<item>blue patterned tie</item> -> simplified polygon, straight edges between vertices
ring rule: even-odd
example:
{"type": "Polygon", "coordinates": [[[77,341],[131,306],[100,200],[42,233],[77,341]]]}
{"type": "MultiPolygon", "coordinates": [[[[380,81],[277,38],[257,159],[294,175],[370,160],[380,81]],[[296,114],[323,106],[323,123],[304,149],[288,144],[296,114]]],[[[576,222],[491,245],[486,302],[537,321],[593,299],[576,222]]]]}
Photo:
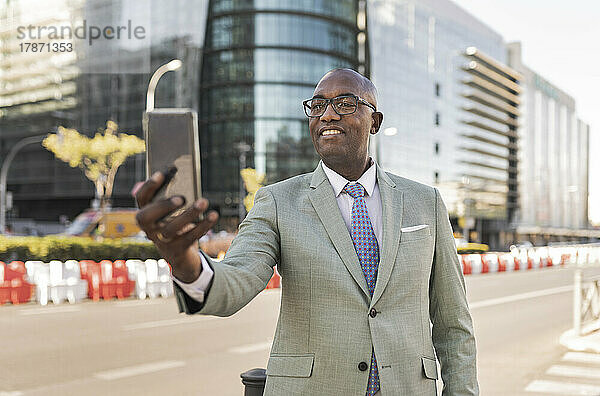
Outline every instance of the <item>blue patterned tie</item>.
{"type": "MultiPolygon", "coordinates": [[[[375,287],[377,276],[377,272],[379,261],[379,248],[368,213],[365,198],[365,189],[361,184],[357,183],[352,184],[348,183],[343,190],[354,198],[352,209],[351,235],[359,261],[366,279],[369,292],[372,298],[375,287]]],[[[374,352],[373,350],[367,391],[367,395],[373,395],[378,392],[380,387],[379,382],[378,370],[374,352]]]]}

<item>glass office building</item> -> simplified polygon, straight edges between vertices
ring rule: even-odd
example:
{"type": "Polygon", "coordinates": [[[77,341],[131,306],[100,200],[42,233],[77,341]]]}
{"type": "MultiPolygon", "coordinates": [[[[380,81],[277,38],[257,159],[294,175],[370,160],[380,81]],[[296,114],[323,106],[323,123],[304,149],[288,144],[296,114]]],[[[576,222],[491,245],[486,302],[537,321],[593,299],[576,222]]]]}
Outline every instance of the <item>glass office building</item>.
{"type": "MultiPolygon", "coordinates": [[[[84,42],[79,42],[78,50],[81,75],[78,81],[79,105],[77,109],[76,125],[82,133],[93,133],[110,119],[118,123],[120,131],[143,137],[141,118],[146,106],[146,94],[150,77],[153,71],[163,64],[175,58],[182,60],[183,65],[177,72],[164,75],[156,89],[155,96],[155,107],[186,107],[198,109],[201,60],[208,8],[207,3],[193,0],[178,0],[167,3],[156,0],[141,2],[121,0],[86,1],[81,12],[88,24],[103,26],[126,25],[128,21],[145,29],[144,40],[123,40],[119,42],[104,40],[89,46],[84,42]]],[[[144,153],[129,159],[117,172],[113,197],[113,206],[133,206],[133,200],[130,193],[133,185],[146,177],[144,153]]]]}
{"type": "Polygon", "coordinates": [[[526,94],[523,98],[522,110],[523,114],[519,129],[520,136],[519,161],[520,208],[517,224],[517,231],[521,238],[542,243],[552,240],[565,240],[571,237],[593,236],[585,230],[588,226],[588,179],[589,157],[589,126],[577,118],[575,99],[523,64],[520,43],[509,43],[509,63],[523,74],[524,78],[523,84],[526,94]]]}
{"type": "Polygon", "coordinates": [[[308,131],[306,118],[301,107],[301,100],[311,97],[315,84],[326,71],[340,67],[357,68],[357,21],[358,2],[353,0],[330,1],[298,0],[275,1],[271,0],[245,1],[232,1],[216,0],[210,1],[201,80],[201,105],[200,118],[203,190],[209,200],[226,204],[239,202],[240,160],[243,145],[247,145],[246,165],[266,175],[266,183],[272,183],[313,169],[318,161],[308,131]]]}
{"type": "MultiPolygon", "coordinates": [[[[52,8],[47,7],[47,2],[39,0],[16,1],[12,0],[0,3],[0,158],[3,162],[8,153],[20,140],[46,134],[58,125],[70,125],[74,118],[78,102],[77,91],[77,81],[79,74],[76,52],[33,52],[27,46],[37,42],[37,27],[42,29],[58,25],[71,25],[72,21],[79,19],[82,1],[74,0],[60,0],[53,3],[52,8]],[[34,26],[31,34],[22,27],[34,26]]],[[[53,155],[38,144],[29,144],[21,149],[9,168],[8,179],[8,190],[14,197],[13,210],[8,214],[14,217],[34,218],[38,220],[58,220],[55,205],[69,205],[76,201],[76,196],[82,193],[89,197],[92,188],[87,186],[81,172],[71,170],[65,165],[53,159],[53,155]]],[[[72,40],[66,39],[63,43],[72,45],[72,40]]]]}
{"type": "Polygon", "coordinates": [[[396,174],[438,187],[447,205],[455,230],[463,228],[460,219],[472,219],[473,224],[468,228],[477,232],[471,238],[487,242],[495,247],[505,244],[501,231],[507,229],[511,206],[509,200],[515,200],[516,191],[509,192],[509,180],[517,175],[509,172],[514,160],[514,146],[515,132],[510,130],[511,116],[502,109],[505,105],[514,108],[518,106],[515,78],[507,66],[505,46],[500,35],[451,2],[427,0],[405,0],[399,1],[369,0],[368,17],[368,34],[371,57],[371,77],[378,88],[380,108],[385,113],[383,131],[376,137],[375,150],[383,167],[396,174]],[[471,62],[484,67],[485,73],[476,73],[468,67],[471,62]],[[466,51],[471,47],[477,48],[472,55],[466,51]],[[477,104],[472,97],[483,97],[477,104]]]}
{"type": "MultiPolygon", "coordinates": [[[[163,78],[156,92],[156,107],[199,107],[200,64],[209,2],[190,0],[136,2],[125,0],[65,0],[54,2],[48,7],[47,2],[34,0],[12,0],[0,5],[0,43],[2,68],[0,72],[0,155],[4,158],[11,147],[24,137],[55,132],[58,126],[72,127],[89,136],[105,126],[107,119],[119,123],[119,131],[143,137],[141,121],[150,72],[171,59],[178,58],[184,61],[182,69],[163,78]],[[17,27],[30,25],[74,29],[81,26],[126,26],[129,21],[145,29],[145,40],[96,40],[91,44],[86,40],[75,38],[58,40],[73,44],[73,50],[62,54],[22,53],[18,44],[29,41],[18,37],[17,27]]],[[[14,208],[8,216],[56,222],[62,214],[71,219],[93,203],[94,187],[79,169],[72,169],[39,145],[30,145],[19,152],[8,172],[8,189],[14,195],[14,208]]],[[[129,159],[118,171],[113,192],[113,206],[133,206],[131,189],[135,182],[145,178],[145,163],[143,154],[129,159]]]]}

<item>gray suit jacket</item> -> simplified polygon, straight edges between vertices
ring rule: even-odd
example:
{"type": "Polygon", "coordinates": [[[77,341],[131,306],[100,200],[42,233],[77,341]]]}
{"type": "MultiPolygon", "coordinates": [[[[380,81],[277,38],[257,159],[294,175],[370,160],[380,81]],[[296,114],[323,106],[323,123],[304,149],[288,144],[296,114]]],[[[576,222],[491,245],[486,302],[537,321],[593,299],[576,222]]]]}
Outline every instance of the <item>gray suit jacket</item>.
{"type": "Polygon", "coordinates": [[[474,333],[465,295],[464,282],[446,209],[436,189],[384,172],[378,166],[377,175],[383,209],[383,238],[376,287],[371,298],[349,233],[341,215],[330,183],[320,165],[311,173],[302,175],[259,189],[254,206],[240,226],[239,232],[222,262],[209,262],[214,270],[213,281],[204,303],[200,304],[176,287],[177,299],[181,312],[225,316],[234,314],[265,288],[276,264],[283,280],[280,314],[267,368],[265,395],[366,395],[369,370],[359,371],[359,362],[370,364],[372,347],[377,358],[382,396],[401,395],[436,395],[436,353],[440,362],[445,395],[478,395],[474,333]],[[402,227],[428,225],[413,232],[401,232],[402,227]],[[368,315],[372,308],[376,310],[375,318],[368,315]]]}

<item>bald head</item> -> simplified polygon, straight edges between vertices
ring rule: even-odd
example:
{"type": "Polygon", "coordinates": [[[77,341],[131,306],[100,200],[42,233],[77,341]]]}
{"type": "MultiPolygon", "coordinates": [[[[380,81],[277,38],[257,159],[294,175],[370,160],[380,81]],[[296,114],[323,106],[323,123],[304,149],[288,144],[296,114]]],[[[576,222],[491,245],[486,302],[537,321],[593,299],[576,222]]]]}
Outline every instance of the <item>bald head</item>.
{"type": "Polygon", "coordinates": [[[323,76],[317,85],[317,87],[325,80],[333,77],[342,78],[350,83],[354,82],[354,87],[351,87],[359,90],[359,96],[360,96],[367,101],[377,107],[377,90],[374,84],[367,78],[354,70],[346,68],[338,68],[329,71],[323,76]]]}
{"type": "Polygon", "coordinates": [[[383,114],[376,110],[377,100],[377,91],[374,85],[370,80],[353,70],[349,69],[334,69],[324,75],[315,88],[312,99],[304,102],[305,109],[310,109],[314,99],[320,99],[321,107],[317,109],[320,115],[309,115],[309,129],[314,147],[325,164],[348,180],[358,180],[370,164],[368,155],[369,141],[369,136],[376,134],[379,130],[383,120],[383,114]],[[348,100],[347,96],[359,96],[360,100],[354,101],[348,100]],[[337,97],[336,106],[333,101],[337,97]]]}

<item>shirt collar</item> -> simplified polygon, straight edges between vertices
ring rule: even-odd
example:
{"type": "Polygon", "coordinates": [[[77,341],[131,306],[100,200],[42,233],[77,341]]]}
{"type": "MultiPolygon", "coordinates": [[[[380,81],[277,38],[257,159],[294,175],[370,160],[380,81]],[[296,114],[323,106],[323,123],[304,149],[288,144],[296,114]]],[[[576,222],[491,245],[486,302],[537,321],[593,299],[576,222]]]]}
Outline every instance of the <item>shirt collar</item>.
{"type": "MultiPolygon", "coordinates": [[[[326,166],[322,160],[320,162],[321,166],[334,190],[336,199],[348,183],[355,183],[349,181],[339,174],[326,166]]],[[[370,157],[370,166],[356,182],[360,183],[365,189],[366,195],[371,196],[374,190],[376,182],[376,168],[375,163],[370,157]]]]}

